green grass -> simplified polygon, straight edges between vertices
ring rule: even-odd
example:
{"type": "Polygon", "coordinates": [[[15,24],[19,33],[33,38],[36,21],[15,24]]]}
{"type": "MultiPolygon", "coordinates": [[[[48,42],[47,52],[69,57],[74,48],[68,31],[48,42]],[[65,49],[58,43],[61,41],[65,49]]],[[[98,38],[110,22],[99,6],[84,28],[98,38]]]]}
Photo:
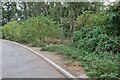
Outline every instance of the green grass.
{"type": "Polygon", "coordinates": [[[62,45],[58,45],[50,44],[51,45],[47,45],[43,47],[42,46],[42,50],[54,52],[58,52],[57,53],[73,60],[81,61],[80,62],[81,64],[79,65],[83,66],[84,70],[86,71],[88,76],[91,77],[100,77],[98,78],[102,77],[100,78],[106,77],[117,78],[118,74],[118,54],[115,54],[111,52],[110,53],[108,52],[96,52],[90,53],[83,50],[76,50],[72,47],[67,46],[60,44],[62,45]]]}

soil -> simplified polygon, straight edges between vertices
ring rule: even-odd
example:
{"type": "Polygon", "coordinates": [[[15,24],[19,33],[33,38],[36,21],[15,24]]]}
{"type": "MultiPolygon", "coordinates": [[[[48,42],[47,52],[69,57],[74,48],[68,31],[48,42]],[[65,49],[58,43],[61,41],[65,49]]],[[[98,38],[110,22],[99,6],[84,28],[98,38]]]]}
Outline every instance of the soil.
{"type": "Polygon", "coordinates": [[[32,47],[27,44],[22,44],[32,49],[40,54],[41,54],[51,60],[58,65],[73,75],[78,78],[88,78],[86,75],[86,73],[80,65],[80,63],[76,61],[73,61],[69,59],[64,58],[62,55],[55,53],[57,52],[52,52],[42,51],[42,49],[38,47],[32,47]]]}

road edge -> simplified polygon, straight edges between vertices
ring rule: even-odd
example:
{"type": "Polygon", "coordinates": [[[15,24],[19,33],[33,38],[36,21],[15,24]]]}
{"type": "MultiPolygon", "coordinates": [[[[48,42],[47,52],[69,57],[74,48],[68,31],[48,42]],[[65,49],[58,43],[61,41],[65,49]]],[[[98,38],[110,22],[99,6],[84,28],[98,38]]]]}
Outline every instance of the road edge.
{"type": "Polygon", "coordinates": [[[6,41],[7,41],[20,46],[32,52],[43,59],[57,70],[68,78],[72,78],[76,79],[76,77],[71,74],[61,67],[46,57],[42,55],[30,48],[19,43],[7,40],[3,40],[6,41]]]}

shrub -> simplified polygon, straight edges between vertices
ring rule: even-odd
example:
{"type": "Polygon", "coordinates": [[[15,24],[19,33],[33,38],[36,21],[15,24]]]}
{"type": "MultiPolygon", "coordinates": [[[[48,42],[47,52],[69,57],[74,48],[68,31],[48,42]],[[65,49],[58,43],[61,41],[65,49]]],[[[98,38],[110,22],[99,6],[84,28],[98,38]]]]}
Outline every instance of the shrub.
{"type": "Polygon", "coordinates": [[[21,32],[22,34],[21,29],[21,25],[16,21],[14,21],[9,23],[3,27],[3,35],[5,38],[6,39],[17,41],[20,41],[21,39],[21,32]]]}
{"type": "Polygon", "coordinates": [[[85,66],[85,68],[88,67],[87,71],[89,76],[92,77],[103,77],[101,78],[105,77],[114,78],[112,77],[116,78],[118,75],[118,55],[114,55],[114,53],[110,52],[111,53],[107,52],[97,52],[99,53],[93,52],[95,53],[89,53],[89,55],[87,54],[82,60],[83,63],[81,64],[85,66]],[[109,75],[114,74],[111,76],[109,75]]]}
{"type": "Polygon", "coordinates": [[[105,21],[107,25],[105,27],[107,31],[108,34],[109,32],[109,35],[113,35],[114,36],[115,35],[120,36],[120,21],[119,23],[120,19],[120,7],[119,9],[120,5],[120,1],[117,3],[116,3],[110,7],[110,11],[109,9],[106,19],[106,21],[105,21]]]}
{"type": "Polygon", "coordinates": [[[5,39],[8,39],[16,41],[25,41],[31,43],[33,45],[44,45],[41,43],[44,43],[47,36],[48,37],[49,37],[53,39],[57,38],[61,38],[62,32],[62,31],[59,26],[59,23],[58,23],[51,18],[49,17],[40,16],[36,17],[30,18],[25,21],[19,21],[21,22],[14,21],[7,24],[3,27],[3,32],[5,39]]]}
{"type": "Polygon", "coordinates": [[[119,52],[117,52],[116,47],[120,46],[119,45],[119,37],[112,37],[107,35],[101,28],[97,27],[88,28],[86,27],[80,27],[82,28],[78,31],[77,31],[74,33],[73,42],[72,46],[59,45],[55,45],[51,44],[43,47],[42,49],[44,50],[56,52],[65,56],[68,58],[75,60],[80,61],[80,65],[83,66],[84,70],[86,70],[88,76],[91,77],[96,78],[94,77],[107,78],[118,78],[119,74],[118,72],[119,68],[119,52]]]}
{"type": "Polygon", "coordinates": [[[119,17],[120,9],[118,4],[112,11],[104,11],[93,13],[95,12],[86,12],[81,15],[77,18],[77,26],[76,30],[79,30],[75,32],[73,36],[73,42],[70,47],[62,45],[51,45],[45,46],[44,45],[43,50],[54,51],[73,59],[80,61],[81,64],[80,65],[84,67],[84,68],[87,72],[87,75],[91,77],[108,78],[118,78],[119,74],[119,61],[120,55],[118,50],[117,49],[120,45],[119,26],[119,17]],[[105,15],[104,17],[104,14],[107,14],[107,16],[105,15]]]}
{"type": "Polygon", "coordinates": [[[41,41],[39,40],[44,41],[45,41],[45,39],[46,37],[59,38],[61,37],[61,30],[58,23],[55,21],[53,21],[53,19],[49,17],[39,16],[37,17],[31,18],[25,21],[24,23],[25,25],[24,24],[25,29],[23,31],[23,35],[25,36],[22,36],[26,39],[25,40],[32,42],[30,41],[36,40],[41,41]]]}
{"type": "Polygon", "coordinates": [[[83,66],[84,70],[88,71],[87,72],[87,74],[89,77],[93,77],[96,78],[94,77],[109,78],[117,78],[118,74],[119,65],[118,62],[118,54],[114,54],[113,52],[90,52],[92,53],[85,51],[87,50],[78,49],[80,50],[75,50],[74,48],[66,46],[61,44],[62,45],[58,45],[50,44],[51,45],[47,45],[41,48],[43,49],[41,50],[56,52],[64,56],[64,57],[71,58],[69,59],[80,61],[80,65],[83,66]]]}
{"type": "Polygon", "coordinates": [[[102,52],[106,51],[110,51],[108,52],[112,51],[116,51],[117,52],[116,48],[119,46],[119,40],[118,40],[116,36],[116,38],[108,36],[108,35],[103,32],[103,30],[98,27],[88,28],[85,27],[84,29],[84,27],[82,28],[78,31],[77,30],[74,34],[73,42],[75,43],[73,43],[74,45],[77,49],[81,49],[85,50],[89,52],[100,51],[104,51],[102,52]]]}
{"type": "Polygon", "coordinates": [[[118,62],[119,56],[118,58],[119,53],[116,48],[119,47],[120,41],[119,36],[113,37],[114,36],[109,36],[104,30],[99,27],[90,27],[92,28],[85,27],[81,27],[79,31],[77,31],[74,33],[73,42],[72,46],[76,47],[77,55],[78,56],[77,59],[80,60],[81,64],[85,69],[88,73],[88,76],[93,77],[112,77],[116,78],[118,75],[118,68],[119,70],[118,66],[119,66],[118,62]]]}
{"type": "Polygon", "coordinates": [[[105,18],[106,16],[103,15],[107,12],[103,11],[97,12],[89,11],[87,11],[85,12],[78,17],[77,20],[77,30],[79,30],[79,28],[84,26],[89,27],[95,26],[93,25],[99,26],[104,24],[105,18]]]}

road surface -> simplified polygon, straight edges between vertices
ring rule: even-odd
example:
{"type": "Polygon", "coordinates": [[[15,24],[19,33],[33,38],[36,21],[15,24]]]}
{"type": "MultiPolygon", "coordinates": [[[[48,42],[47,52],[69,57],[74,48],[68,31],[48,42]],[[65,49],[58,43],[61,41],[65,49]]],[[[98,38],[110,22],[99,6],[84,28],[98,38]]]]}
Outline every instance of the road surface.
{"type": "Polygon", "coordinates": [[[38,56],[36,55],[32,52],[22,47],[7,41],[6,41],[0,40],[1,41],[2,41],[2,77],[5,78],[65,78],[65,76],[58,71],[48,63],[38,56]]]}

